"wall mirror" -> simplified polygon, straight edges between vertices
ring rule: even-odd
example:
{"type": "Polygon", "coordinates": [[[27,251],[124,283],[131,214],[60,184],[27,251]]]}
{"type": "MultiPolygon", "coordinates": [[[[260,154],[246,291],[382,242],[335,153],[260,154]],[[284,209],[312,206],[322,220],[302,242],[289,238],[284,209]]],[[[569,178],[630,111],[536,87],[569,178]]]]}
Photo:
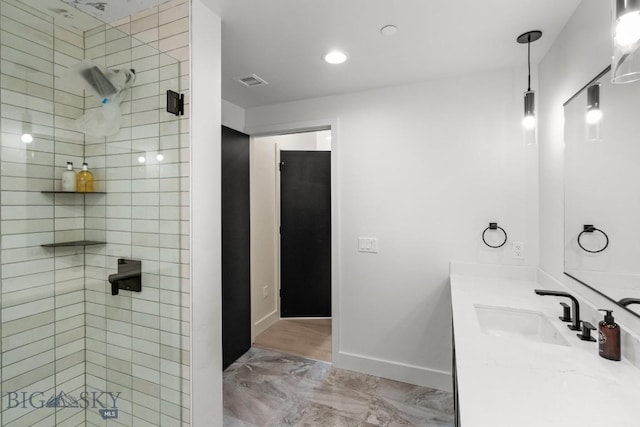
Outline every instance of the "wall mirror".
{"type": "Polygon", "coordinates": [[[565,182],[565,229],[564,234],[565,274],[569,276],[640,317],[640,83],[613,85],[608,67],[564,104],[565,156],[564,160],[565,182]]]}

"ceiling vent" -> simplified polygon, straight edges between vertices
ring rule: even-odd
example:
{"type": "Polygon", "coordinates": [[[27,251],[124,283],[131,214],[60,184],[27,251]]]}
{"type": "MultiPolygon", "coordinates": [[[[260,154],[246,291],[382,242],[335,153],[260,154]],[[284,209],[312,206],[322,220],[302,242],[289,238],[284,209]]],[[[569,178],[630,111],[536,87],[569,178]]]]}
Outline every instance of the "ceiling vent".
{"type": "Polygon", "coordinates": [[[244,86],[249,88],[268,85],[268,82],[261,78],[255,74],[250,75],[242,77],[238,77],[234,79],[234,80],[238,82],[244,86]]]}

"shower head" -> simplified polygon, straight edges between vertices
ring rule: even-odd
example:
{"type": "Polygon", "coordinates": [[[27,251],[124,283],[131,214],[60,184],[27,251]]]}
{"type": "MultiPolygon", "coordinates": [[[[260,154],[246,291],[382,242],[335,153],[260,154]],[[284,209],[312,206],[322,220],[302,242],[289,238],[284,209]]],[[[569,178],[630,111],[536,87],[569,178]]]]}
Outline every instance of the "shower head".
{"type": "Polygon", "coordinates": [[[80,71],[80,74],[85,80],[98,94],[102,98],[107,98],[117,93],[118,91],[114,85],[111,82],[102,72],[97,66],[92,66],[87,68],[80,71]]]}
{"type": "Polygon", "coordinates": [[[121,128],[123,119],[120,106],[130,92],[136,76],[134,70],[125,68],[117,69],[109,69],[90,60],[83,60],[73,66],[63,75],[62,80],[73,89],[77,88],[80,82],[84,88],[86,96],[97,95],[102,108],[92,108],[76,119],[77,129],[89,135],[101,137],[115,135],[121,128]]]}

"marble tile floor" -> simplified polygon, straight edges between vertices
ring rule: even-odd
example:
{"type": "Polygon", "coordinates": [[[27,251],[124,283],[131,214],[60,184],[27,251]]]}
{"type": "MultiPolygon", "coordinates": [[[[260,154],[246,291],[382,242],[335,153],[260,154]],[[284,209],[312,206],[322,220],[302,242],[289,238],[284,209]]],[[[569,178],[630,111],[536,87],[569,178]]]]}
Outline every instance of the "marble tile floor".
{"type": "Polygon", "coordinates": [[[453,397],[450,393],[334,368],[328,363],[253,347],[223,373],[224,414],[224,425],[229,427],[284,426],[340,427],[407,426],[450,427],[454,425],[453,397]]]}

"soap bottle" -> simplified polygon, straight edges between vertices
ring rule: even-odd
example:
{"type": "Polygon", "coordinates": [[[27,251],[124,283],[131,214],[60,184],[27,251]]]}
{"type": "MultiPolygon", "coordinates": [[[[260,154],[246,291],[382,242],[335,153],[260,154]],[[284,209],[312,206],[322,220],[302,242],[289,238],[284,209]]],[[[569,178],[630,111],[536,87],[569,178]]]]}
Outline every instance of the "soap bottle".
{"type": "Polygon", "coordinates": [[[82,166],[82,170],[77,174],[77,192],[93,192],[93,175],[88,169],[88,165],[85,161],[82,166]]]}
{"type": "Polygon", "coordinates": [[[67,166],[66,170],[62,173],[61,188],[62,192],[76,192],[77,187],[76,178],[76,173],[73,168],[73,162],[67,162],[67,166]]]}
{"type": "Polygon", "coordinates": [[[612,314],[612,310],[607,310],[602,309],[598,310],[606,312],[604,320],[599,322],[599,355],[604,358],[616,361],[621,361],[621,348],[620,329],[619,325],[614,322],[614,318],[612,314]]]}

